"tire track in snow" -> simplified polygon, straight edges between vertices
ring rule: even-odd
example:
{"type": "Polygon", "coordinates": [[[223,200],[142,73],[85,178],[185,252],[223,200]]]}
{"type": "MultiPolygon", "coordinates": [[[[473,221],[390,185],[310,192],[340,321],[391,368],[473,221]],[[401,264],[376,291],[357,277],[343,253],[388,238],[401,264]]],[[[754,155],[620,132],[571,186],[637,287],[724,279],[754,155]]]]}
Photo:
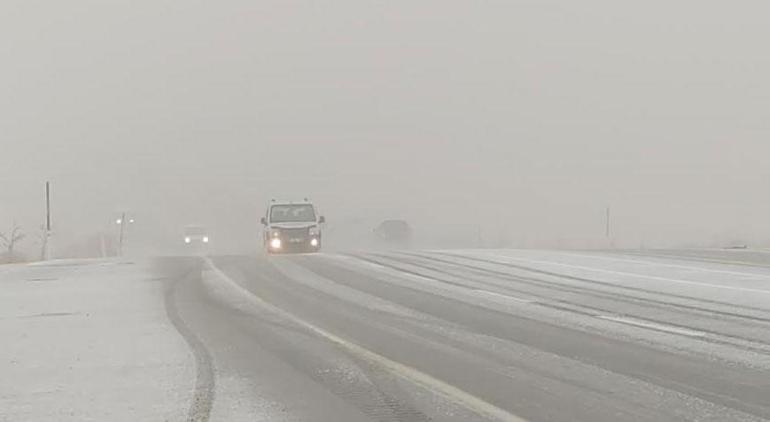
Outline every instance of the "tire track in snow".
{"type": "Polygon", "coordinates": [[[212,411],[215,395],[215,378],[211,355],[203,343],[186,324],[179,312],[176,301],[176,294],[178,285],[186,280],[196,272],[193,270],[173,281],[166,289],[164,296],[165,309],[169,319],[179,333],[185,340],[194,356],[196,368],[196,378],[194,390],[186,420],[190,422],[208,422],[212,411]]]}

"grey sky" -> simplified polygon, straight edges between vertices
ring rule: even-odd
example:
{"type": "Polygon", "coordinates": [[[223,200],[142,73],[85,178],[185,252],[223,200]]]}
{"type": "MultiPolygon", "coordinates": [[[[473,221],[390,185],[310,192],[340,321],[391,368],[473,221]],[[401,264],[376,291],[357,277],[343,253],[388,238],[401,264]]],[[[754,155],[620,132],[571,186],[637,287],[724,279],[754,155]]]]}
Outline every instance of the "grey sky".
{"type": "Polygon", "coordinates": [[[182,220],[219,221],[225,233],[243,239],[252,235],[264,200],[273,195],[310,195],[319,201],[332,221],[353,218],[357,212],[376,219],[398,214],[422,223],[506,225],[514,235],[551,241],[601,235],[604,205],[613,204],[624,241],[701,241],[717,235],[770,238],[770,201],[764,196],[770,176],[770,98],[767,3],[759,1],[398,1],[5,1],[0,16],[0,226],[15,217],[29,227],[38,224],[40,185],[47,177],[56,183],[59,229],[70,234],[94,229],[118,209],[130,208],[165,229],[182,220]]]}

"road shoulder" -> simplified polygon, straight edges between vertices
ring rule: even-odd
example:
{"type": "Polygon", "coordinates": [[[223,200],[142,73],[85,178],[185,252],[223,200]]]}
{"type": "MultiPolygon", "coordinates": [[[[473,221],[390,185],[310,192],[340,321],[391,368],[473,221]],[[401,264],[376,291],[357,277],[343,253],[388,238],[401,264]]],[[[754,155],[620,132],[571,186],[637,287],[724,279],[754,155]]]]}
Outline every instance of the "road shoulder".
{"type": "Polygon", "coordinates": [[[165,280],[154,273],[148,263],[89,260],[85,261],[58,261],[0,269],[0,335],[3,345],[0,352],[0,420],[48,421],[57,420],[182,420],[187,416],[195,380],[194,360],[186,343],[167,318],[164,303],[165,280]]]}

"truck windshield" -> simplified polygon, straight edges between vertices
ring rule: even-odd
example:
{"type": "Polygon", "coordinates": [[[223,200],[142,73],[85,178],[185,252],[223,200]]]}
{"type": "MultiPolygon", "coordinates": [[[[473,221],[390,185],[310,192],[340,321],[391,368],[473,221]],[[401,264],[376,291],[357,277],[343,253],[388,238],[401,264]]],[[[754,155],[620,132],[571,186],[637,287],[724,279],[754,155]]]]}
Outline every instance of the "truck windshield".
{"type": "Polygon", "coordinates": [[[303,204],[299,205],[273,205],[270,212],[270,220],[272,223],[295,222],[315,222],[316,218],[313,206],[308,204],[303,204]]]}
{"type": "Polygon", "coordinates": [[[184,229],[186,235],[194,235],[192,236],[199,235],[205,235],[206,233],[206,229],[202,227],[193,226],[192,226],[185,227],[185,231],[184,229]]]}

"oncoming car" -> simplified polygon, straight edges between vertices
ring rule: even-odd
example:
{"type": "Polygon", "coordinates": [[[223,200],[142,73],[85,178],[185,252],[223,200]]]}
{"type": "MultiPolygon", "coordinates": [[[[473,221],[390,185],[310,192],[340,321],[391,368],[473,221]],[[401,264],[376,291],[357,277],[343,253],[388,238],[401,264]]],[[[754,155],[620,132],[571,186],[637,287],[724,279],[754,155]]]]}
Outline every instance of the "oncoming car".
{"type": "Polygon", "coordinates": [[[186,226],[184,229],[184,236],[183,240],[186,245],[201,244],[208,244],[210,240],[207,230],[203,227],[199,226],[186,226]]]}
{"type": "Polygon", "coordinates": [[[265,250],[269,253],[308,252],[316,252],[321,249],[322,241],[321,224],[325,223],[325,217],[319,216],[313,204],[309,200],[299,201],[279,201],[273,200],[268,205],[265,216],[261,220],[264,227],[263,239],[265,250]]]}

